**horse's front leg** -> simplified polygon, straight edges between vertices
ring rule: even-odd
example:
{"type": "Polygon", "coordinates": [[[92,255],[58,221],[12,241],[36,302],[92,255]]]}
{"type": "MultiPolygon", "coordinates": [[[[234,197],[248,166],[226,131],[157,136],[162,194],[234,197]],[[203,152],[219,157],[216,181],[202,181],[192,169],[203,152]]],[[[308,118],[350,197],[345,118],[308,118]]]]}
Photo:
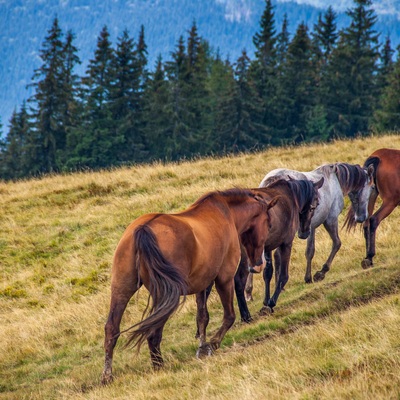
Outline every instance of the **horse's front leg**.
{"type": "Polygon", "coordinates": [[[276,305],[279,296],[281,292],[284,288],[289,278],[289,264],[292,246],[292,243],[288,244],[284,244],[279,247],[275,252],[275,266],[279,265],[279,276],[278,280],[273,296],[269,300],[267,305],[271,313],[276,305]]]}
{"type": "MultiPolygon", "coordinates": [[[[260,311],[261,314],[269,313],[271,309],[267,308],[270,297],[270,284],[273,274],[272,252],[270,251],[265,251],[266,265],[266,266],[263,272],[263,277],[265,289],[263,304],[264,305],[260,311]]],[[[279,264],[275,263],[276,268],[275,277],[276,284],[279,278],[279,264]]]]}
{"type": "Polygon", "coordinates": [[[246,253],[242,250],[241,258],[238,269],[236,272],[234,280],[235,286],[235,291],[238,305],[242,321],[247,323],[251,321],[252,319],[251,315],[249,311],[245,297],[245,288],[247,280],[249,275],[248,260],[246,253]]]}
{"type": "Polygon", "coordinates": [[[341,246],[341,241],[338,234],[338,222],[337,218],[333,220],[328,220],[324,222],[324,226],[330,236],[332,240],[332,246],[330,254],[327,260],[324,264],[321,270],[316,272],[314,276],[314,281],[320,281],[324,279],[326,274],[329,270],[335,256],[339,250],[341,246]]]}
{"type": "Polygon", "coordinates": [[[306,269],[305,278],[304,276],[305,283],[312,283],[311,268],[312,264],[312,260],[314,256],[315,252],[315,228],[311,228],[309,238],[308,236],[306,247],[306,253],[305,251],[306,259],[306,269]]]}

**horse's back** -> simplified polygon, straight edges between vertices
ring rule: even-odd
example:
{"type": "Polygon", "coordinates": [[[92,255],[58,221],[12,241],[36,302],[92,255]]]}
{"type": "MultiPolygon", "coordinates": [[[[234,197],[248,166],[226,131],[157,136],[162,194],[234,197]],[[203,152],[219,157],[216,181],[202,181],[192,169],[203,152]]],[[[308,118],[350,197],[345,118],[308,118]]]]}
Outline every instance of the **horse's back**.
{"type": "Polygon", "coordinates": [[[298,171],[283,168],[279,168],[270,171],[267,173],[259,185],[259,188],[265,187],[279,179],[283,179],[287,180],[292,179],[307,179],[307,177],[305,173],[298,171]]]}

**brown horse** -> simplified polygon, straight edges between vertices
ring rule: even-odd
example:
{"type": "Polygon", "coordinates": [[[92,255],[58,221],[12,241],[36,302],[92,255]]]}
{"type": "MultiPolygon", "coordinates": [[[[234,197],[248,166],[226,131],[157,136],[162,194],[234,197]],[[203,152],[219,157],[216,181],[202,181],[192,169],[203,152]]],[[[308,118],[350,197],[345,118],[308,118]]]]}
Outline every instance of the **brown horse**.
{"type": "Polygon", "coordinates": [[[139,348],[146,339],[154,368],[160,368],[163,363],[160,348],[164,326],[168,319],[179,307],[181,296],[196,294],[198,310],[197,321],[199,329],[200,345],[197,356],[210,354],[219,347],[224,336],[235,320],[233,303],[234,285],[234,277],[240,258],[241,239],[251,263],[254,267],[262,263],[263,245],[268,234],[269,218],[269,209],[276,204],[277,198],[265,200],[255,191],[242,189],[233,189],[225,191],[212,192],[202,197],[186,210],[175,214],[146,214],[133,221],[126,229],[117,247],[114,257],[112,270],[110,311],[105,327],[105,366],[102,378],[104,384],[111,382],[113,351],[120,333],[120,322],[128,302],[135,292],[143,285],[147,288],[152,299],[152,305],[145,319],[125,331],[131,331],[128,343],[139,348]],[[208,344],[206,341],[206,328],[208,323],[205,290],[214,281],[224,309],[223,324],[208,344]]]}
{"type": "MultiPolygon", "coordinates": [[[[289,264],[294,237],[297,231],[299,237],[305,239],[309,236],[311,228],[311,220],[319,201],[318,190],[324,183],[323,176],[316,184],[309,180],[285,180],[272,177],[265,187],[257,189],[257,194],[267,201],[273,198],[279,198],[275,207],[270,210],[270,218],[271,228],[264,246],[266,261],[266,266],[263,273],[265,285],[264,311],[272,312],[282,290],[289,279],[289,264]],[[276,249],[274,255],[277,279],[274,295],[270,299],[270,282],[273,274],[272,253],[276,249]]],[[[235,289],[242,320],[248,322],[251,318],[245,299],[245,289],[246,281],[252,285],[252,281],[246,280],[250,272],[261,272],[256,268],[247,268],[248,260],[243,251],[241,262],[235,278],[235,289]]]]}
{"type": "MultiPolygon", "coordinates": [[[[384,219],[400,204],[400,150],[390,149],[383,148],[375,151],[368,157],[364,164],[364,168],[372,169],[374,186],[369,198],[368,209],[369,218],[363,223],[364,234],[366,245],[366,257],[361,264],[364,269],[373,266],[373,258],[376,253],[375,247],[376,233],[377,228],[383,219],[384,219]],[[374,208],[378,195],[382,198],[382,203],[378,210],[374,213],[374,208]]],[[[351,208],[345,221],[349,229],[355,226],[355,222],[352,216],[353,212],[351,208]]]]}

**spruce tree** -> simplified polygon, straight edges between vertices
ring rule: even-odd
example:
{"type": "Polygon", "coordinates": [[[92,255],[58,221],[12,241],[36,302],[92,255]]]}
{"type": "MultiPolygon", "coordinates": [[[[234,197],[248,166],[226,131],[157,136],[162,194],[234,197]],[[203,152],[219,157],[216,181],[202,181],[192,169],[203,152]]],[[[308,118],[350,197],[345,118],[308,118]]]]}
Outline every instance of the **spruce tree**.
{"type": "Polygon", "coordinates": [[[31,129],[25,101],[23,103],[19,112],[18,113],[15,109],[11,117],[9,131],[4,141],[0,162],[0,177],[3,179],[16,179],[28,176],[30,173],[30,164],[31,138],[31,129]]]}
{"type": "Polygon", "coordinates": [[[307,121],[310,116],[316,103],[315,98],[316,66],[312,56],[312,44],[308,32],[307,26],[302,22],[298,27],[295,35],[289,45],[288,50],[286,63],[283,67],[283,74],[281,80],[279,111],[280,113],[279,119],[285,125],[280,125],[281,133],[274,141],[278,145],[277,140],[298,143],[310,139],[307,129],[307,121]]]}
{"type": "Polygon", "coordinates": [[[314,30],[312,36],[313,42],[317,49],[323,65],[326,65],[336,45],[338,37],[337,26],[336,22],[337,16],[331,5],[326,12],[323,17],[319,15],[317,24],[314,25],[314,30]]]}
{"type": "Polygon", "coordinates": [[[255,46],[255,59],[251,64],[250,75],[254,82],[258,95],[262,101],[263,113],[262,122],[265,127],[270,129],[275,125],[276,117],[276,109],[275,109],[277,93],[277,56],[276,41],[277,43],[273,8],[271,0],[266,0],[266,6],[260,22],[260,31],[255,34],[253,38],[253,43],[255,46]]]}
{"type": "Polygon", "coordinates": [[[249,77],[250,60],[245,49],[234,65],[232,78],[229,82],[229,87],[227,95],[223,102],[219,106],[219,112],[216,120],[215,135],[217,139],[217,147],[220,152],[235,152],[248,151],[258,149],[268,144],[270,138],[267,130],[262,123],[263,110],[262,103],[257,95],[257,91],[252,81],[249,77]]]}
{"type": "MultiPolygon", "coordinates": [[[[35,94],[28,100],[32,105],[32,110],[34,122],[34,133],[35,151],[30,168],[33,173],[54,171],[59,169],[57,162],[57,152],[61,152],[65,150],[66,136],[66,132],[69,123],[67,110],[70,99],[71,88],[72,82],[67,80],[71,77],[66,74],[66,57],[71,56],[71,52],[66,52],[66,45],[63,41],[64,34],[59,26],[58,19],[55,18],[40,51],[40,57],[43,63],[42,66],[36,69],[33,77],[34,83],[30,84],[35,88],[35,94]]],[[[70,64],[71,71],[74,65],[75,60],[68,60],[73,64],[70,64]]],[[[72,37],[70,34],[68,45],[71,45],[72,37]]]]}
{"type": "Polygon", "coordinates": [[[70,157],[67,164],[67,168],[79,168],[86,167],[95,168],[106,167],[112,165],[116,162],[115,149],[124,139],[116,131],[114,121],[112,117],[111,101],[110,97],[112,90],[112,81],[115,75],[113,71],[114,59],[114,54],[109,37],[108,27],[104,26],[99,35],[95,51],[94,58],[90,60],[85,76],[82,80],[82,101],[84,105],[84,109],[81,123],[77,128],[72,130],[68,136],[68,146],[70,157]]]}
{"type": "Polygon", "coordinates": [[[156,66],[154,72],[150,75],[144,99],[144,119],[145,123],[144,132],[148,145],[149,153],[149,160],[161,159],[162,160],[171,160],[175,159],[176,153],[176,139],[174,136],[173,127],[171,123],[172,119],[172,114],[170,90],[170,86],[166,78],[165,70],[161,55],[157,58],[156,66]]]}
{"type": "Polygon", "coordinates": [[[350,26],[340,32],[338,45],[333,51],[327,71],[327,76],[323,84],[329,123],[332,127],[331,137],[352,137],[359,134],[367,133],[371,117],[376,106],[377,92],[376,80],[378,52],[378,36],[374,30],[374,26],[377,17],[371,8],[372,0],[354,0],[356,6],[346,12],[351,19],[350,26]]]}
{"type": "Polygon", "coordinates": [[[387,85],[384,88],[380,98],[379,106],[374,115],[374,121],[373,126],[378,132],[393,131],[400,131],[400,45],[397,49],[397,58],[386,78],[387,85]]]}
{"type": "Polygon", "coordinates": [[[166,106],[171,116],[170,125],[169,136],[165,142],[169,144],[166,148],[166,153],[171,155],[171,160],[177,160],[188,155],[189,149],[192,145],[192,134],[190,126],[191,122],[188,107],[188,98],[190,90],[188,83],[188,78],[189,72],[188,68],[189,64],[183,36],[180,36],[175,51],[171,53],[172,60],[167,62],[165,66],[166,75],[169,82],[170,90],[170,95],[169,100],[166,106]]]}
{"type": "MultiPolygon", "coordinates": [[[[127,162],[142,161],[144,157],[142,153],[144,146],[141,135],[139,122],[142,118],[143,74],[143,59],[139,59],[139,52],[138,47],[126,29],[117,40],[117,45],[112,69],[113,77],[111,84],[110,97],[110,107],[112,114],[112,118],[115,125],[113,129],[121,140],[115,149],[115,162],[127,162]]],[[[141,40],[143,45],[144,37],[141,40]]]]}

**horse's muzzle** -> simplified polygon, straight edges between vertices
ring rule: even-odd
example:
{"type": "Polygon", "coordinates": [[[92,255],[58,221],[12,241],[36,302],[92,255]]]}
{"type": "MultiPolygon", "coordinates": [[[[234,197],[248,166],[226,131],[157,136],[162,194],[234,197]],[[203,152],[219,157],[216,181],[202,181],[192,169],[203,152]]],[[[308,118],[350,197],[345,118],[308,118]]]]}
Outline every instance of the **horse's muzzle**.
{"type": "Polygon", "coordinates": [[[361,223],[365,222],[368,218],[368,214],[364,214],[358,215],[359,214],[355,215],[355,220],[357,223],[361,223]]]}
{"type": "Polygon", "coordinates": [[[254,273],[258,273],[262,272],[265,268],[266,264],[266,260],[265,257],[260,258],[262,259],[257,260],[257,261],[255,266],[249,266],[249,272],[254,273]]]}
{"type": "Polygon", "coordinates": [[[299,231],[298,233],[298,237],[301,239],[307,239],[309,237],[310,233],[310,231],[302,232],[299,231]]]}

